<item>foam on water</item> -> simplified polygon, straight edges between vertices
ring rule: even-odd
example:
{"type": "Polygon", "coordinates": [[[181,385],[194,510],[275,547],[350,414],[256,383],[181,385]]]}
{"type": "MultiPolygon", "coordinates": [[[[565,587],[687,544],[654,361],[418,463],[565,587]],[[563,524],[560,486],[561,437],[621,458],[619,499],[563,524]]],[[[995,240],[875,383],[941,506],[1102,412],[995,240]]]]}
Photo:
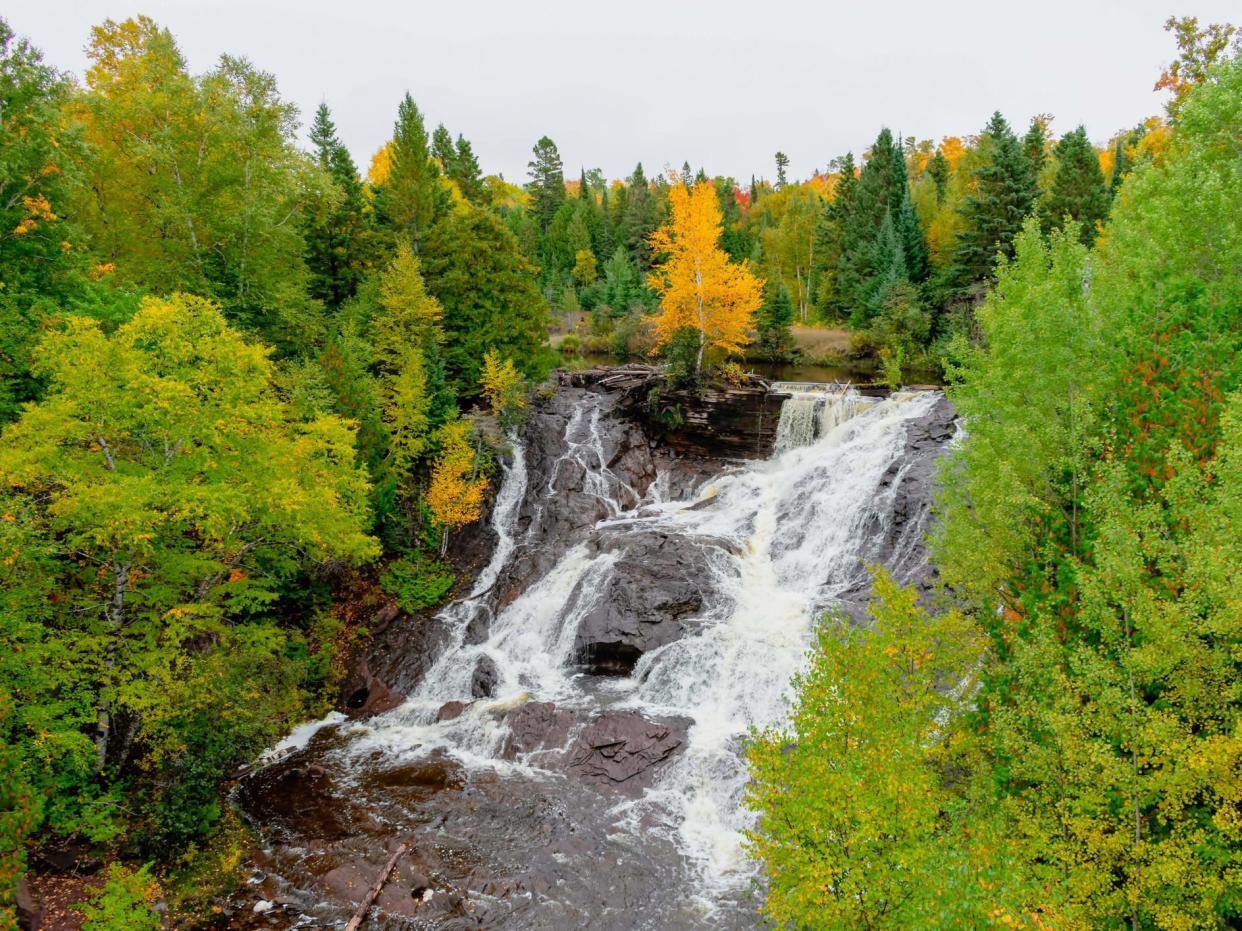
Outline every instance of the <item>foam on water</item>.
{"type": "Polygon", "coordinates": [[[816,616],[844,592],[857,589],[864,576],[862,547],[892,519],[893,469],[903,456],[908,422],[928,412],[939,396],[930,392],[897,394],[884,400],[865,398],[848,386],[775,386],[793,395],[783,406],[773,458],[724,472],[684,500],[668,501],[668,482],[657,479],[644,500],[607,468],[598,400],[587,396],[566,425],[565,454],[553,464],[547,493],[554,496],[562,470],[572,461],[584,471],[582,489],[603,501],[607,514],[600,531],[618,535],[621,543],[606,549],[580,544],[563,553],[547,572],[488,620],[484,642],[468,644],[468,629],[486,607],[485,597],[518,547],[517,519],[528,487],[525,451],[516,443],[492,516],[499,542],[469,596],[442,610],[450,641],[404,706],[355,727],[345,752],[354,758],[417,755],[443,749],[466,765],[508,769],[521,765],[498,758],[508,730],[496,709],[531,699],[589,708],[601,698],[571,665],[576,630],[621,555],[625,534],[651,529],[708,542],[711,597],[689,634],[641,657],[631,677],[604,688],[610,699],[653,716],[676,715],[692,719],[687,746],[641,800],[617,804],[623,827],[666,830],[698,870],[707,899],[750,878],[740,834],[749,824],[740,804],[746,778],[739,747],[749,728],[777,724],[787,715],[787,686],[802,667],[816,616]],[[436,712],[446,701],[471,699],[471,673],[482,656],[490,657],[499,675],[494,700],[476,702],[453,721],[436,722],[436,712]]]}

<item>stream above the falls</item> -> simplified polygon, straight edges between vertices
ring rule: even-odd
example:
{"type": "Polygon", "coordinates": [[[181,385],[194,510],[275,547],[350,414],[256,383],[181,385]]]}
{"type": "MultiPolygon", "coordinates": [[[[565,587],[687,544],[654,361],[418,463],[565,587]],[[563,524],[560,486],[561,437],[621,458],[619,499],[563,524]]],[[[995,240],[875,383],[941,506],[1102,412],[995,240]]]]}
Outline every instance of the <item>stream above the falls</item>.
{"type": "Polygon", "coordinates": [[[513,443],[491,516],[495,545],[468,594],[439,611],[424,666],[397,707],[365,719],[334,718],[298,735],[292,754],[243,782],[237,802],[264,834],[265,849],[255,881],[305,927],[340,927],[350,903],[400,839],[413,848],[378,901],[372,927],[608,928],[756,928],[757,878],[743,848],[745,768],[741,746],[750,729],[778,725],[786,716],[789,683],[802,666],[816,616],[831,608],[859,616],[868,588],[867,564],[882,563],[901,580],[918,583],[928,575],[922,544],[934,464],[952,434],[952,412],[939,392],[913,391],[876,399],[836,385],[786,385],[775,449],[767,461],[693,464],[665,458],[606,392],[563,390],[535,414],[524,438],[513,443]]]}

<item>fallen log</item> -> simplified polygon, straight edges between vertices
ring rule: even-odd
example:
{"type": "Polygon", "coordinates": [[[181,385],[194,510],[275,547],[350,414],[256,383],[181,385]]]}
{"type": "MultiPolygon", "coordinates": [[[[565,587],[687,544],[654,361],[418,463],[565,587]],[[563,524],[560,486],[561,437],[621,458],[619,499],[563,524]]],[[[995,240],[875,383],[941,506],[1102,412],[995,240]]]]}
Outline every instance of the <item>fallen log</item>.
{"type": "Polygon", "coordinates": [[[345,927],[344,931],[357,931],[372,905],[382,890],[400,857],[409,849],[409,842],[402,842],[387,862],[375,881],[345,927]]]}

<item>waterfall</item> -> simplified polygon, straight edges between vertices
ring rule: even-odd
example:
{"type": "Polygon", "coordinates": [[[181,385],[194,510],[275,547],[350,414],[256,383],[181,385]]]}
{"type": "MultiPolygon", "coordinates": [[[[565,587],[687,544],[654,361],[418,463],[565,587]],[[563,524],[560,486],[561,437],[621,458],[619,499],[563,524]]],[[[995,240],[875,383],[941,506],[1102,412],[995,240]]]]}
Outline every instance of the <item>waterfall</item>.
{"type": "MultiPolygon", "coordinates": [[[[515,780],[515,798],[554,777],[538,767],[539,753],[514,759],[506,713],[530,701],[552,702],[581,727],[599,712],[634,713],[646,720],[688,720],[685,743],[639,798],[608,797],[618,843],[642,860],[646,850],[675,850],[688,899],[701,895],[698,911],[606,927],[724,927],[711,909],[736,899],[754,878],[741,843],[749,819],[740,806],[746,775],[740,746],[750,728],[778,725],[788,712],[788,685],[803,666],[817,616],[866,587],[868,563],[886,554],[917,551],[922,518],[906,514],[894,525],[911,423],[929,414],[941,397],[935,392],[903,392],[884,399],[863,397],[850,386],[790,384],[773,387],[792,396],[783,405],[772,458],[727,468],[688,494],[675,495],[665,474],[640,493],[612,471],[599,395],[584,395],[566,419],[559,453],[541,465],[542,480],[527,475],[527,448],[515,441],[491,518],[498,543],[468,595],[444,608],[438,616],[447,640],[415,690],[400,707],[365,721],[339,725],[344,738],[327,755],[362,798],[370,773],[446,754],[469,771],[515,780]],[[588,675],[574,665],[578,626],[599,604],[626,553],[652,538],[679,540],[705,556],[702,608],[676,639],[643,653],[629,676],[611,679],[588,675]],[[565,494],[599,501],[601,507],[558,553],[549,554],[537,531],[546,514],[565,519],[565,494]],[[513,588],[509,566],[527,566],[533,553],[540,555],[538,577],[500,597],[498,579],[513,588]],[[472,675],[481,661],[495,669],[493,697],[473,700],[472,675]],[[438,713],[448,701],[468,704],[448,721],[438,713]]],[[[559,927],[551,912],[541,920],[520,927],[559,927]]],[[[574,866],[574,876],[591,877],[595,863],[574,866]]]]}
{"type": "Polygon", "coordinates": [[[772,391],[791,395],[783,404],[773,454],[777,456],[791,449],[811,445],[847,420],[876,403],[877,399],[863,396],[851,385],[782,382],[772,384],[772,391]]]}

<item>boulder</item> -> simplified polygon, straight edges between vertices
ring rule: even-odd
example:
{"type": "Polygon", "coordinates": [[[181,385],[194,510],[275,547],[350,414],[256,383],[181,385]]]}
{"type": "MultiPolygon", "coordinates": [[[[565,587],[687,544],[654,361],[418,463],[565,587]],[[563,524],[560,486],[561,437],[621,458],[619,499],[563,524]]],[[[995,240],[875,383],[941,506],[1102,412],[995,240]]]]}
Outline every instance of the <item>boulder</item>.
{"type": "Polygon", "coordinates": [[[645,653],[684,636],[689,623],[701,610],[712,579],[705,550],[686,537],[674,537],[658,532],[625,535],[617,544],[624,547],[623,554],[610,572],[592,608],[580,620],[575,640],[575,657],[589,672],[599,675],[629,675],[638,659],[645,653]]]}

